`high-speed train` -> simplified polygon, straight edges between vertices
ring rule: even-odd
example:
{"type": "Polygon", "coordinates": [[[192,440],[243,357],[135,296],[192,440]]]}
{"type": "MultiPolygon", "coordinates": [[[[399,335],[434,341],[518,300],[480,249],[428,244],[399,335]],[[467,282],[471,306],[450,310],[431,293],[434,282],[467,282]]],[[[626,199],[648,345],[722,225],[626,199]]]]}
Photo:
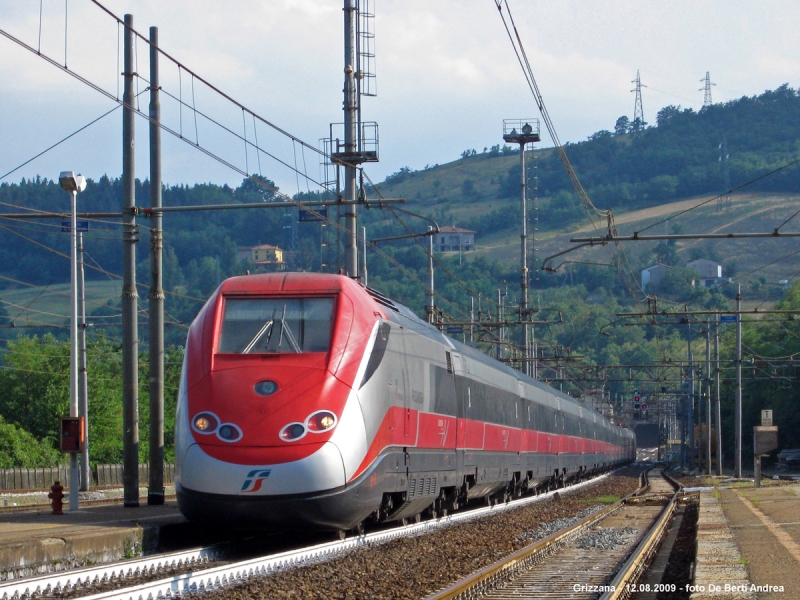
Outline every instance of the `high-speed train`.
{"type": "Polygon", "coordinates": [[[202,525],[259,528],[313,527],[341,531],[361,527],[365,521],[404,520],[425,513],[440,514],[479,497],[494,501],[604,470],[635,459],[634,433],[618,427],[570,397],[442,334],[408,309],[342,275],[304,273],[275,273],[231,278],[222,283],[197,316],[189,331],[179,394],[175,436],[177,495],[180,509],[189,520],[202,525]]]}

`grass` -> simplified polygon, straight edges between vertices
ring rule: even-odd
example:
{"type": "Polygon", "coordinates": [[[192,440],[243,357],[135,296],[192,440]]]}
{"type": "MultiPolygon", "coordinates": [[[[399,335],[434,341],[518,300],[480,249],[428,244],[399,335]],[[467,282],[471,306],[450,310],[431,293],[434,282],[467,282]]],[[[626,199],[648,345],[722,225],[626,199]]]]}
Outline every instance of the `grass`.
{"type": "Polygon", "coordinates": [[[621,500],[621,496],[607,495],[605,496],[600,496],[584,500],[582,501],[589,504],[612,504],[617,502],[621,500]]]}
{"type": "MultiPolygon", "coordinates": [[[[0,290],[0,297],[9,315],[16,325],[63,325],[69,317],[70,291],[70,283],[54,284],[44,287],[23,287],[16,289],[10,289],[0,290]]],[[[88,281],[86,285],[86,311],[87,315],[110,300],[117,302],[121,296],[121,281],[88,281]]]]}
{"type": "Polygon", "coordinates": [[[739,481],[737,482],[733,482],[729,484],[725,484],[732,488],[740,488],[738,489],[747,488],[751,488],[755,487],[753,482],[743,481],[739,481]]]}
{"type": "Polygon", "coordinates": [[[719,499],[720,497],[720,495],[718,487],[714,487],[714,488],[712,491],[712,495],[715,499],[719,499]]]}
{"type": "Polygon", "coordinates": [[[737,564],[743,565],[747,565],[749,561],[743,557],[740,557],[737,562],[737,564]]]}
{"type": "MultiPolygon", "coordinates": [[[[426,171],[419,171],[402,180],[382,184],[381,189],[386,197],[403,197],[408,199],[408,209],[427,214],[444,210],[450,216],[439,225],[461,225],[474,216],[500,209],[516,215],[519,200],[515,194],[508,198],[497,198],[498,189],[507,178],[509,169],[519,163],[518,155],[491,158],[479,155],[475,157],[453,161],[426,171]],[[467,178],[472,181],[477,195],[464,198],[461,186],[467,178]]],[[[599,208],[613,208],[620,234],[629,234],[666,217],[672,217],[670,227],[677,223],[688,233],[696,232],[772,231],[776,222],[782,222],[796,210],[797,197],[782,193],[736,194],[729,209],[718,213],[714,201],[679,218],[678,213],[709,199],[709,195],[679,198],[658,206],[627,211],[624,203],[599,208]]],[[[786,240],[758,240],[758,251],[754,253],[752,240],[727,240],[687,240],[679,242],[676,248],[681,259],[688,260],[691,249],[698,246],[704,250],[714,249],[727,262],[736,262],[741,274],[761,265],[763,255],[783,256],[800,247],[800,241],[786,240]]],[[[477,238],[478,252],[508,263],[518,259],[519,230],[515,219],[510,219],[508,229],[488,236],[478,230],[477,238]]],[[[542,257],[555,248],[558,252],[569,246],[567,233],[595,233],[592,226],[584,221],[568,226],[569,232],[559,227],[545,231],[540,229],[536,236],[542,243],[542,257]]],[[[653,248],[657,242],[629,244],[625,250],[634,255],[653,248]]],[[[782,275],[781,265],[775,265],[759,273],[774,281],[773,274],[782,275]]],[[[541,198],[539,214],[546,214],[550,198],[541,198]]],[[[664,233],[663,225],[650,233],[664,233]]]]}

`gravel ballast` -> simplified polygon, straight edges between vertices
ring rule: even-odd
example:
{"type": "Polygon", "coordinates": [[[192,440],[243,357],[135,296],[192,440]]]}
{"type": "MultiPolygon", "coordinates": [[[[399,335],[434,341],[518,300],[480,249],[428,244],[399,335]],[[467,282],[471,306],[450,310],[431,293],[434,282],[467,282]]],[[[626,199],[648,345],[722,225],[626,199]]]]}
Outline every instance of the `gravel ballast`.
{"type": "MultiPolygon", "coordinates": [[[[395,540],[386,544],[362,548],[329,562],[299,567],[202,594],[191,594],[189,598],[218,599],[268,599],[301,598],[305,600],[419,599],[445,586],[573,523],[580,518],[601,507],[603,497],[627,495],[638,488],[638,470],[628,469],[574,492],[562,491],[559,499],[549,498],[512,511],[500,513],[484,519],[457,524],[426,535],[395,540]]],[[[629,532],[602,534],[603,540],[598,550],[605,544],[614,544],[616,537],[629,532]]]]}

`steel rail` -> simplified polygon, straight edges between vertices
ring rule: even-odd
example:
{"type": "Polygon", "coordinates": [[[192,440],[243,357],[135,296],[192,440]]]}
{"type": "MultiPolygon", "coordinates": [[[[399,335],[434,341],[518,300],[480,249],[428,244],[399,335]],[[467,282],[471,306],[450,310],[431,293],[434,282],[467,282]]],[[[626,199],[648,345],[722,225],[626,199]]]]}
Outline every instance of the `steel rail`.
{"type": "Polygon", "coordinates": [[[189,565],[204,564],[221,556],[223,545],[196,548],[172,553],[155,555],[149,557],[132,559],[120,562],[73,569],[37,576],[0,582],[0,599],[5,600],[43,595],[50,596],[74,589],[132,577],[145,572],[162,569],[179,568],[189,565]]]}
{"type": "MultiPolygon", "coordinates": [[[[34,504],[26,504],[14,506],[0,506],[0,514],[32,512],[38,513],[52,511],[52,503],[36,503],[34,504]]],[[[91,500],[80,499],[81,508],[91,507],[121,505],[121,497],[116,498],[111,498],[91,500]]],[[[16,490],[12,493],[6,492],[1,492],[5,495],[12,495],[16,493],[46,492],[47,490],[38,489],[36,490],[16,490]]],[[[176,501],[176,495],[174,494],[166,494],[165,500],[176,501]]]]}
{"type": "Polygon", "coordinates": [[[591,515],[572,526],[535,543],[429,596],[424,600],[452,600],[458,598],[476,598],[502,585],[535,566],[564,546],[582,535],[595,524],[621,509],[623,506],[667,501],[667,505],[654,524],[646,533],[608,586],[612,591],[600,596],[605,600],[616,600],[630,597],[640,577],[645,572],[657,551],[673,518],[679,498],[680,485],[662,471],[662,475],[677,491],[666,493],[662,491],[650,492],[650,484],[644,471],[640,489],[619,502],[591,515]]]}
{"type": "MultiPolygon", "coordinates": [[[[621,500],[588,516],[577,523],[530,545],[456,582],[445,588],[426,597],[425,600],[452,600],[462,597],[474,597],[508,580],[516,574],[537,564],[574,539],[582,534],[585,530],[623,507],[626,499],[621,500]]],[[[626,498],[639,496],[647,492],[650,487],[645,470],[641,476],[641,487],[626,498]]]]}
{"type": "Polygon", "coordinates": [[[636,594],[636,585],[644,574],[654,558],[667,532],[676,512],[681,485],[662,471],[662,476],[675,487],[675,491],[658,520],[609,584],[610,590],[602,594],[599,600],[626,600],[636,594]]]}
{"type": "MultiPolygon", "coordinates": [[[[517,508],[552,497],[557,491],[547,493],[437,518],[382,531],[277,554],[265,556],[193,572],[182,574],[143,584],[82,597],[82,600],[145,600],[149,598],[173,598],[185,593],[209,591],[244,581],[253,577],[266,575],[294,567],[332,560],[346,552],[362,547],[381,544],[404,537],[418,536],[460,522],[465,522],[517,508]]],[[[572,491],[603,480],[608,474],[603,475],[557,490],[562,493],[572,491]]]]}

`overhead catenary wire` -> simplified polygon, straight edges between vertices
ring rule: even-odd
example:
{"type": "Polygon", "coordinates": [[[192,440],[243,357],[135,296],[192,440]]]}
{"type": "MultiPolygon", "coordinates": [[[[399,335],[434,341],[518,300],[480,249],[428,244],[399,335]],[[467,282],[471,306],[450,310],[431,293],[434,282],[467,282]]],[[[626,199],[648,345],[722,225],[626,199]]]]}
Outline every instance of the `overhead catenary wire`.
{"type": "MultiPolygon", "coordinates": [[[[687,209],[680,211],[665,218],[655,222],[635,233],[641,233],[675,218],[692,211],[749,186],[775,174],[785,169],[800,163],[800,157],[779,167],[761,175],[742,184],[734,187],[721,194],[714,196],[695,205],[687,209]]],[[[776,231],[782,227],[798,213],[794,214],[777,228],[776,231]]]]}
{"type": "MultiPolygon", "coordinates": [[[[178,66],[180,71],[185,71],[218,94],[250,114],[256,119],[288,137],[295,143],[316,153],[325,156],[321,151],[283,130],[245,107],[225,94],[159,48],[158,52],[178,66]]],[[[271,190],[287,202],[308,209],[302,202],[297,201],[266,184],[262,181],[256,180],[249,174],[211,151],[199,145],[199,141],[192,142],[179,133],[159,122],[159,127],[193,146],[208,156],[257,183],[261,187],[271,190]]],[[[33,50],[29,45],[4,31],[0,29],[0,34],[38,55],[45,60],[98,92],[119,103],[119,99],[81,75],[60,65],[49,57],[33,50]]],[[[196,106],[191,106],[192,111],[206,118],[211,122],[238,137],[242,137],[203,113],[197,110],[196,106]]],[[[95,0],[91,1],[117,21],[118,26],[125,26],[124,22],[95,0]]],[[[262,148],[256,148],[257,152],[262,152],[291,169],[291,166],[271,154],[262,148]]],[[[134,35],[145,43],[150,44],[149,40],[131,28],[134,35]]],[[[150,122],[150,116],[143,113],[136,107],[132,110],[150,122]]],[[[321,218],[338,229],[342,230],[343,226],[326,218],[321,218]]],[[[176,98],[163,90],[164,94],[178,100],[181,110],[185,104],[181,98],[176,98]]],[[[381,250],[375,249],[392,262],[397,263],[394,259],[386,255],[381,250]]],[[[313,181],[306,173],[302,175],[313,181]]],[[[252,146],[252,142],[247,139],[247,144],[252,146]]],[[[137,74],[135,75],[146,81],[146,79],[137,74]]]]}
{"type": "MultiPolygon", "coordinates": [[[[533,95],[560,159],[580,201],[583,209],[593,228],[599,235],[599,230],[590,213],[590,208],[596,215],[606,219],[606,227],[610,234],[616,234],[616,228],[611,210],[600,210],[593,203],[586,192],[576,174],[558,137],[545,105],[534,76],[507,0],[494,0],[497,9],[512,45],[529,87],[533,95]],[[502,9],[504,3],[512,25],[510,30],[502,9]],[[512,36],[511,29],[515,30],[512,36]]],[[[636,300],[636,295],[626,279],[617,259],[615,264],[623,283],[632,297],[636,300]]],[[[632,280],[644,295],[636,277],[626,257],[625,265],[632,280]]],[[[624,250],[617,247],[617,253],[624,256],[624,250]]]]}
{"type": "MultiPolygon", "coordinates": [[[[117,101],[119,100],[108,94],[99,86],[94,84],[90,81],[82,76],[68,69],[65,64],[63,70],[85,84],[88,85],[97,91],[106,95],[117,101]]],[[[193,145],[209,156],[241,173],[241,170],[237,168],[220,157],[215,155],[214,153],[207,149],[199,146],[199,140],[196,128],[196,138],[193,145]]],[[[315,148],[309,146],[293,136],[290,136],[294,144],[300,144],[303,149],[303,154],[304,162],[305,164],[304,150],[306,147],[316,152],[320,152],[315,148]]],[[[195,77],[216,91],[219,92],[218,90],[197,76],[192,72],[184,67],[184,66],[179,64],[179,70],[185,70],[190,73],[194,80],[195,77]]],[[[291,202],[297,206],[303,206],[302,203],[295,201],[284,194],[282,194],[276,190],[272,190],[274,191],[288,202],[291,202]]],[[[196,120],[197,115],[200,111],[197,110],[196,102],[193,99],[191,109],[196,120]]],[[[2,33],[7,37],[27,48],[29,47],[22,42],[3,32],[2,33]]],[[[401,266],[391,257],[386,255],[379,250],[377,251],[382,254],[399,268],[401,266]]],[[[137,106],[134,110],[141,116],[148,118],[147,115],[142,114],[137,102],[137,106]]],[[[250,111],[255,120],[257,118],[265,122],[270,126],[273,127],[275,126],[267,122],[250,111]]],[[[221,126],[218,122],[202,113],[199,113],[209,119],[209,121],[221,126]]],[[[257,155],[260,157],[260,152],[264,151],[266,155],[270,155],[269,153],[260,148],[256,148],[257,155]]],[[[185,104],[182,99],[182,93],[180,98],[178,98],[181,110],[185,104]]],[[[47,57],[43,56],[41,57],[59,67],[59,65],[47,57]]],[[[182,132],[177,136],[185,141],[190,142],[183,137],[182,132]]],[[[142,36],[137,33],[136,35],[147,43],[150,41],[144,39],[142,36]]],[[[269,186],[263,184],[263,182],[257,182],[263,187],[269,189],[269,186]]],[[[171,133],[175,134],[176,133],[161,125],[161,127],[171,133]]],[[[118,32],[120,26],[121,20],[117,19],[118,32]]],[[[245,171],[243,174],[246,177],[250,177],[250,174],[245,171]]],[[[202,299],[192,298],[192,299],[200,302],[204,301],[202,299]]],[[[252,146],[252,142],[246,140],[247,144],[252,146]]],[[[144,81],[147,79],[136,76],[144,81]]],[[[233,100],[223,94],[222,95],[228,99],[233,100]]],[[[420,282],[418,280],[419,285],[425,285],[420,282]]],[[[304,174],[308,181],[310,179],[304,174]]],[[[455,276],[453,280],[458,280],[455,276]]],[[[100,6],[98,2],[94,3],[100,6]]],[[[238,106],[242,106],[237,103],[238,106]]],[[[162,54],[166,54],[162,52],[162,54]]]]}

